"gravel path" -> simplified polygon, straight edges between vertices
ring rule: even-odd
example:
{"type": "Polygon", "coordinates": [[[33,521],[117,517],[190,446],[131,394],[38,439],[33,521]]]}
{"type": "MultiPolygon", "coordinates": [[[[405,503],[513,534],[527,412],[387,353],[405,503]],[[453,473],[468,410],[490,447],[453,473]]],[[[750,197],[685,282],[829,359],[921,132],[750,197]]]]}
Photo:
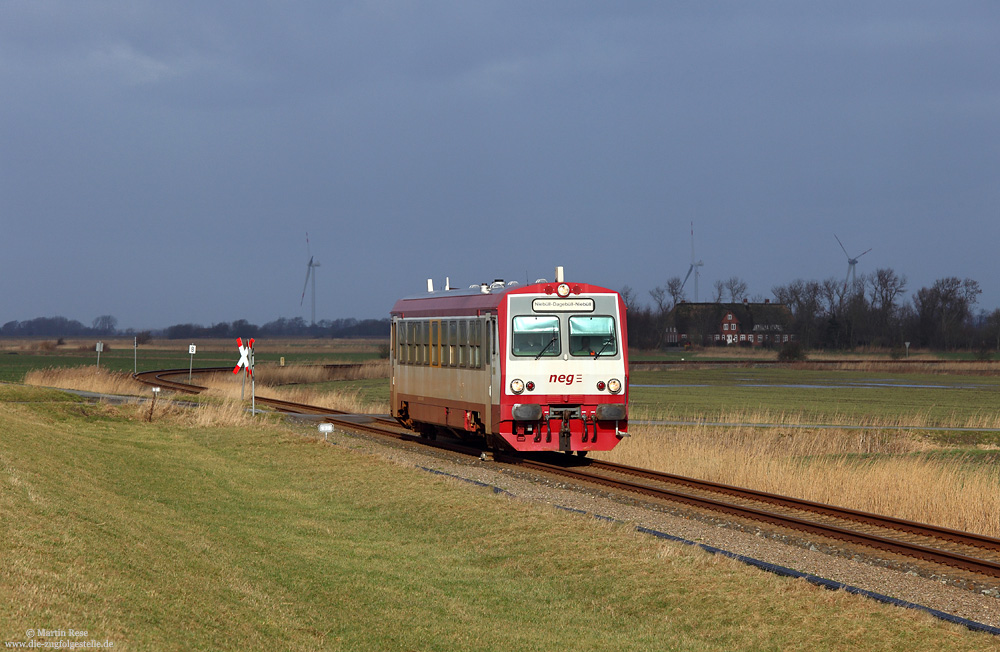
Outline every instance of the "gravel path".
{"type": "MultiPolygon", "coordinates": [[[[684,539],[923,606],[1000,629],[1000,583],[971,583],[962,578],[934,574],[928,578],[920,574],[931,574],[908,561],[875,556],[877,552],[845,548],[840,542],[810,540],[795,532],[778,530],[681,507],[649,505],[630,498],[613,497],[598,490],[574,487],[555,479],[549,480],[526,474],[506,465],[466,458],[434,449],[418,450],[411,444],[384,442],[362,434],[348,433],[339,428],[328,438],[331,443],[377,456],[407,466],[428,469],[502,489],[517,499],[556,506],[622,521],[684,539]]],[[[307,435],[316,436],[315,426],[309,426],[307,435]]]]}

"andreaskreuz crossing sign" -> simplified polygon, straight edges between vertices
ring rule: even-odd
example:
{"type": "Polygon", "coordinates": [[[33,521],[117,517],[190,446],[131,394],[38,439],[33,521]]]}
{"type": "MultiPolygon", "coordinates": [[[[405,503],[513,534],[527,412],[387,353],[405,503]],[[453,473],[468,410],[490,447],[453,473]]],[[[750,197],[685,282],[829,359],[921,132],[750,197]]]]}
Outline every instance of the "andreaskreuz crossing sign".
{"type": "Polygon", "coordinates": [[[238,349],[240,353],[240,358],[237,365],[233,371],[234,374],[238,374],[240,369],[245,368],[248,375],[252,375],[253,371],[252,367],[251,356],[254,342],[254,338],[249,338],[246,346],[243,345],[242,338],[237,337],[238,349]]]}

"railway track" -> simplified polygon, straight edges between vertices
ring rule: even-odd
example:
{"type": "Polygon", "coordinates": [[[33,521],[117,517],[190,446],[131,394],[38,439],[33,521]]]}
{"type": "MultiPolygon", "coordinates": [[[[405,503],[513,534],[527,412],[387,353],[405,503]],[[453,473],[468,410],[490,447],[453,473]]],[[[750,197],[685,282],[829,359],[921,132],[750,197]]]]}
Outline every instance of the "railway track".
{"type": "MultiPolygon", "coordinates": [[[[1000,579],[1000,539],[773,494],[600,461],[560,455],[526,457],[505,452],[493,452],[494,461],[533,472],[558,476],[584,486],[599,486],[613,491],[640,495],[647,499],[678,503],[869,548],[954,569],[975,575],[1000,579]]],[[[403,429],[391,419],[373,417],[366,422],[345,418],[345,413],[328,409],[258,396],[256,401],[284,413],[319,416],[327,421],[380,436],[447,450],[459,454],[480,457],[485,455],[484,449],[447,441],[429,441],[403,429]]],[[[186,368],[146,372],[135,376],[137,381],[188,394],[197,394],[206,388],[168,379],[190,373],[186,368]]],[[[230,367],[198,369],[199,373],[230,372],[230,367]]]]}

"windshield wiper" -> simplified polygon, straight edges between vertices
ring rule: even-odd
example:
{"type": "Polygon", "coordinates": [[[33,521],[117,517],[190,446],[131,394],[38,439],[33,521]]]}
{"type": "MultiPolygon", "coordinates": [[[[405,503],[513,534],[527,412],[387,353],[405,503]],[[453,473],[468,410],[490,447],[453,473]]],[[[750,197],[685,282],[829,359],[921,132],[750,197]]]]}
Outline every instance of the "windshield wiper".
{"type": "Polygon", "coordinates": [[[596,358],[600,356],[606,348],[614,342],[614,337],[611,337],[604,342],[600,350],[596,353],[594,357],[596,358]]]}
{"type": "Polygon", "coordinates": [[[550,346],[558,340],[558,335],[553,335],[549,342],[543,348],[536,357],[535,360],[538,360],[545,352],[550,346]]]}

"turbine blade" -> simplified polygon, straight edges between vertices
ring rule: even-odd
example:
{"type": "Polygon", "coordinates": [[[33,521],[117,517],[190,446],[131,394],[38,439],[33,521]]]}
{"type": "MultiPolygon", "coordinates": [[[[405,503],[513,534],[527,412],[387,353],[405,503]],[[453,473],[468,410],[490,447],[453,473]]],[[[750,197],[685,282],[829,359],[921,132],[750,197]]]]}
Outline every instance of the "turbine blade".
{"type": "Polygon", "coordinates": [[[850,256],[847,252],[846,248],[844,247],[842,243],[839,239],[835,233],[835,237],[840,245],[845,254],[849,259],[851,257],[850,256]]]}
{"type": "Polygon", "coordinates": [[[869,248],[869,249],[862,253],[858,255],[855,259],[859,258],[872,250],[872,248],[869,248]]]}
{"type": "Polygon", "coordinates": [[[689,268],[688,272],[683,281],[680,289],[683,290],[684,287],[687,281],[695,267],[696,266],[693,262],[689,268]]]}
{"type": "Polygon", "coordinates": [[[307,272],[300,302],[300,308],[303,303],[306,290],[308,286],[309,278],[312,273],[312,269],[311,258],[310,263],[307,267],[307,272]]]}

